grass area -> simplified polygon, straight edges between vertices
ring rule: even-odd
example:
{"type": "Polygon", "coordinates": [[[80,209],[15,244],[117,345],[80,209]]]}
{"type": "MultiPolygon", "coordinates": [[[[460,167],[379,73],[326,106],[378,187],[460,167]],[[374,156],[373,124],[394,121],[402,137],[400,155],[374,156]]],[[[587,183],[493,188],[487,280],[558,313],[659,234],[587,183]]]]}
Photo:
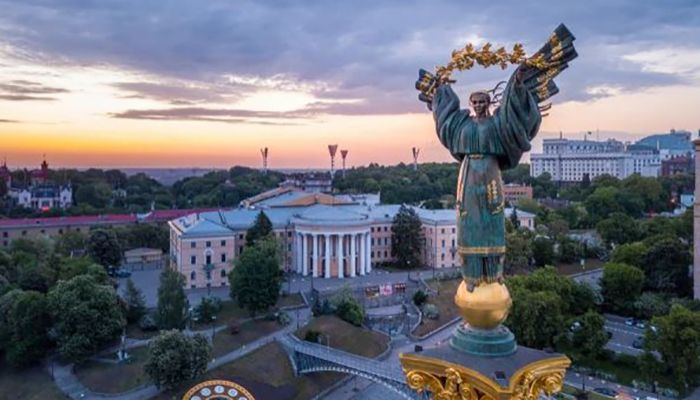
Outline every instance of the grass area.
{"type": "Polygon", "coordinates": [[[145,332],[140,329],[137,323],[127,325],[126,332],[127,338],[140,339],[149,339],[155,336],[157,336],[159,332],[157,330],[145,332]]]}
{"type": "Polygon", "coordinates": [[[283,328],[277,321],[259,320],[253,320],[241,324],[239,333],[235,334],[231,334],[230,330],[226,329],[219,332],[214,336],[213,349],[213,353],[214,357],[218,357],[222,355],[230,352],[244,345],[283,328]]]}
{"type": "MultiPolygon", "coordinates": [[[[292,385],[296,390],[295,400],[304,400],[312,398],[342,378],[344,374],[327,372],[315,373],[295,377],[287,355],[283,348],[278,343],[274,342],[265,345],[253,352],[235,361],[208,372],[204,376],[194,381],[185,383],[176,391],[161,394],[154,399],[159,400],[179,400],[190,387],[199,382],[209,379],[233,379],[241,377],[275,386],[292,385]]],[[[303,336],[309,328],[320,331],[330,336],[330,345],[353,353],[371,357],[381,354],[386,348],[388,344],[388,338],[384,335],[351,325],[333,316],[323,316],[313,320],[308,326],[301,329],[297,332],[297,336],[303,336]]]]}
{"type": "Polygon", "coordinates": [[[556,267],[560,274],[565,275],[570,275],[578,273],[590,271],[595,269],[602,268],[604,264],[604,262],[596,258],[590,258],[585,261],[585,268],[581,268],[580,262],[577,262],[569,264],[558,264],[556,267]]]}
{"type": "Polygon", "coordinates": [[[453,319],[459,315],[458,310],[454,302],[454,298],[457,288],[461,281],[461,279],[455,279],[439,281],[428,281],[428,285],[433,289],[438,290],[438,294],[430,295],[427,302],[428,303],[436,305],[439,311],[439,317],[434,320],[423,318],[422,322],[413,333],[418,336],[423,336],[433,331],[453,319]]]}
{"type": "Polygon", "coordinates": [[[244,377],[250,380],[261,382],[277,387],[285,385],[290,385],[297,391],[294,400],[304,400],[312,398],[331,385],[341,379],[343,375],[338,373],[316,373],[295,377],[286,353],[280,345],[274,342],[268,344],[245,356],[231,363],[226,364],[214,370],[207,372],[204,376],[193,381],[184,383],[178,390],[159,394],[154,400],[180,400],[186,391],[197,383],[210,379],[231,379],[235,381],[235,377],[244,377]]]}
{"type": "Polygon", "coordinates": [[[128,350],[131,360],[120,363],[111,363],[89,360],[75,367],[75,373],[79,380],[87,387],[97,392],[106,393],[120,393],[134,388],[140,386],[149,382],[148,378],[143,369],[147,358],[148,348],[145,346],[128,350]]]}
{"type": "MultiPolygon", "coordinates": [[[[234,323],[242,319],[246,319],[251,318],[250,312],[240,307],[233,301],[224,301],[222,304],[222,309],[217,315],[215,323],[218,326],[226,324],[227,325],[234,323]]],[[[277,308],[304,304],[303,299],[300,294],[296,293],[290,295],[280,296],[275,306],[277,308]]],[[[194,322],[192,328],[196,330],[209,328],[212,326],[208,323],[198,323],[194,322]]]]}
{"type": "Polygon", "coordinates": [[[331,347],[366,357],[375,357],[382,353],[387,348],[389,340],[387,336],[380,333],[367,330],[348,323],[334,316],[322,316],[313,319],[309,324],[305,326],[294,334],[303,340],[309,329],[323,333],[321,343],[325,344],[327,340],[331,347]]]}
{"type": "Polygon", "coordinates": [[[6,365],[0,359],[0,399],[46,400],[59,400],[68,399],[53,382],[48,372],[41,365],[19,370],[6,365]]]}

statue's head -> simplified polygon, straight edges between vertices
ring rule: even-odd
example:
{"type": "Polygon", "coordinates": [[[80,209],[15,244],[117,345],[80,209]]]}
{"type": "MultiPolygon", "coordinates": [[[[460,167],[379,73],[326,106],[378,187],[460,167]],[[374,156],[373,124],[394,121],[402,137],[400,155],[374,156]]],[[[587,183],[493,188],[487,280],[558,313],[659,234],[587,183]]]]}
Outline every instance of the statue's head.
{"type": "Polygon", "coordinates": [[[489,108],[491,104],[491,96],[487,92],[483,91],[478,91],[473,93],[469,96],[470,103],[474,111],[477,118],[488,117],[490,114],[489,108]]]}

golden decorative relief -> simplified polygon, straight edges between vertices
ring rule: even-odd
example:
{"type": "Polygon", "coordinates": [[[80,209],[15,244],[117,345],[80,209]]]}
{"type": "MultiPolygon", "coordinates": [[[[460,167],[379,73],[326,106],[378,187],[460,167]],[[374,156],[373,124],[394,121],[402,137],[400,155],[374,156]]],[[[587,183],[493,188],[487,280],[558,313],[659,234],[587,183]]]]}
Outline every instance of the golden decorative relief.
{"type": "Polygon", "coordinates": [[[420,394],[428,391],[431,395],[431,399],[440,400],[503,400],[507,399],[524,400],[537,400],[541,394],[551,395],[561,390],[566,369],[570,364],[570,360],[564,356],[555,357],[534,362],[523,367],[512,376],[507,386],[503,386],[475,370],[438,359],[411,354],[402,354],[400,358],[406,377],[408,386],[420,394]]]}
{"type": "Polygon", "coordinates": [[[539,54],[533,57],[527,57],[523,49],[522,44],[518,43],[514,45],[512,50],[509,54],[502,46],[493,52],[491,43],[484,44],[481,49],[476,49],[470,42],[462,49],[452,51],[451,62],[444,66],[438,66],[436,69],[436,74],[439,80],[443,82],[449,81],[451,74],[455,71],[462,71],[471,69],[476,65],[480,65],[486,68],[497,65],[504,69],[510,64],[524,64],[528,66],[540,69],[544,69],[548,66],[543,55],[539,54]]]}
{"type": "Polygon", "coordinates": [[[476,246],[458,246],[458,253],[462,255],[475,254],[482,254],[486,255],[491,254],[505,253],[507,247],[503,246],[484,246],[480,247],[476,246]]]}

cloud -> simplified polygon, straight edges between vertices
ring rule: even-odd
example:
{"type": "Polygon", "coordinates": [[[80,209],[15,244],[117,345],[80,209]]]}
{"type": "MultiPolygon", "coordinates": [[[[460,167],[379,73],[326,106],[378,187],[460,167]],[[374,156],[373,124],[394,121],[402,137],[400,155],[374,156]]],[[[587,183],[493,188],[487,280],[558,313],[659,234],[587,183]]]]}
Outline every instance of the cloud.
{"type": "MultiPolygon", "coordinates": [[[[669,74],[667,68],[651,67],[648,59],[642,64],[633,55],[672,43],[687,49],[700,49],[700,5],[695,1],[674,1],[672,5],[624,0],[612,3],[604,0],[554,5],[549,1],[481,3],[477,6],[461,1],[442,0],[439,5],[416,1],[356,2],[242,2],[173,0],[166,6],[161,2],[124,1],[30,0],[16,2],[0,0],[4,10],[0,18],[3,40],[21,50],[22,54],[61,58],[77,64],[107,64],[160,77],[162,81],[140,83],[124,82],[117,87],[129,95],[165,101],[175,105],[224,103],[263,88],[312,93],[321,99],[353,99],[361,102],[317,106],[329,112],[346,113],[362,112],[373,113],[408,112],[422,109],[412,85],[418,69],[447,63],[451,50],[463,46],[465,40],[507,45],[522,41],[529,53],[539,48],[559,22],[564,21],[578,38],[576,44],[580,57],[556,80],[561,89],[556,101],[597,99],[601,94],[589,88],[618,87],[624,91],[678,83],[683,77],[669,74]],[[197,82],[196,87],[182,86],[182,82],[197,82]]],[[[513,71],[481,70],[455,74],[460,86],[490,87],[513,71]]]]}
{"type": "Polygon", "coordinates": [[[302,117],[298,114],[281,112],[258,111],[238,109],[221,109],[198,107],[184,107],[182,108],[131,110],[110,114],[115,118],[132,119],[155,120],[167,121],[170,120],[183,121],[181,120],[220,122],[231,123],[252,123],[270,125],[289,125],[294,124],[290,121],[269,121],[276,119],[297,119],[302,117]]]}
{"type": "Polygon", "coordinates": [[[9,119],[0,119],[0,123],[17,123],[20,121],[9,119]]]}
{"type": "Polygon", "coordinates": [[[5,83],[0,83],[0,100],[13,101],[47,101],[56,100],[56,98],[52,96],[45,96],[54,94],[69,93],[67,89],[53,87],[44,85],[40,83],[26,80],[15,80],[5,83]]]}

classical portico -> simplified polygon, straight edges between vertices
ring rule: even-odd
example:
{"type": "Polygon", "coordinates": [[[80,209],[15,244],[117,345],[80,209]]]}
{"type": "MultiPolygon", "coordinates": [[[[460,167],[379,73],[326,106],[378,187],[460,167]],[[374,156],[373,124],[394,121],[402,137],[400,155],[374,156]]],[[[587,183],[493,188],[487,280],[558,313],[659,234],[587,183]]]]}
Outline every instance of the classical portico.
{"type": "Polygon", "coordinates": [[[370,233],[367,215],[328,206],[325,210],[308,215],[297,215],[293,220],[295,227],[295,239],[297,252],[296,263],[296,271],[305,276],[328,278],[350,278],[360,275],[365,275],[371,271],[370,248],[370,233]]]}

